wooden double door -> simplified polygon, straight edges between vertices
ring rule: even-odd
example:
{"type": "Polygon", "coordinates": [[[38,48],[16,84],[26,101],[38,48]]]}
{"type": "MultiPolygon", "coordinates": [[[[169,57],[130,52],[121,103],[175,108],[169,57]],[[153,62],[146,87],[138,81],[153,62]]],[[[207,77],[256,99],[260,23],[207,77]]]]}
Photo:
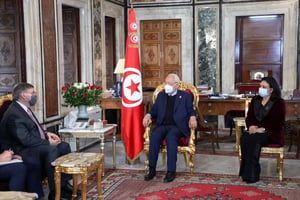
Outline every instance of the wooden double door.
{"type": "Polygon", "coordinates": [[[244,83],[250,80],[256,79],[255,74],[256,72],[263,73],[264,76],[273,76],[277,80],[280,85],[282,85],[283,57],[283,49],[284,25],[284,15],[266,15],[264,16],[247,16],[237,17],[236,26],[236,38],[235,61],[235,76],[236,83],[244,83]]]}
{"type": "Polygon", "coordinates": [[[141,68],[143,80],[143,87],[150,87],[154,88],[163,82],[167,74],[172,73],[177,73],[181,79],[182,74],[181,41],[181,19],[171,19],[169,20],[149,20],[141,21],[141,68]]]}

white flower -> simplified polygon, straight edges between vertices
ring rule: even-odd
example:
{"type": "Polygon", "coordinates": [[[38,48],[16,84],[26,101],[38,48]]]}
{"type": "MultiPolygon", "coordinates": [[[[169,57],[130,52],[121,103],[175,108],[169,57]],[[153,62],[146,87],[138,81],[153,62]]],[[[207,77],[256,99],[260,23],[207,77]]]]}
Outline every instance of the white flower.
{"type": "Polygon", "coordinates": [[[85,87],[83,83],[74,83],[74,87],[78,89],[81,89],[85,87]]]}

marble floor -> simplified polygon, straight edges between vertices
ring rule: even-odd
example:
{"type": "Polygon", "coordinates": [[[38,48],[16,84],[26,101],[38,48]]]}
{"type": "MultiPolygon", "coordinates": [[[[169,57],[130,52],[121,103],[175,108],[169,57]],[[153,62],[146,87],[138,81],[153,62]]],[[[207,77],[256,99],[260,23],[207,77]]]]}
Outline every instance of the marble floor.
{"type": "MultiPolygon", "coordinates": [[[[196,154],[194,159],[195,165],[194,172],[222,174],[237,175],[239,170],[239,165],[238,158],[235,153],[231,156],[225,155],[202,154],[201,151],[206,152],[212,149],[210,143],[200,143],[196,146],[201,154],[196,154]]],[[[117,159],[116,164],[118,169],[137,169],[141,170],[144,169],[144,163],[145,157],[143,153],[140,157],[140,161],[135,164],[127,164],[125,158],[125,152],[122,140],[117,140],[117,148],[116,155],[117,159]]],[[[299,174],[300,164],[300,158],[298,159],[284,159],[284,178],[300,178],[300,172],[299,174]]],[[[272,158],[261,158],[260,162],[261,164],[261,176],[270,177],[278,177],[278,174],[276,170],[276,159],[272,158]]],[[[111,141],[107,141],[105,144],[105,168],[113,168],[112,148],[111,141]]],[[[234,152],[235,141],[230,142],[226,141],[220,143],[220,150],[217,149],[217,154],[223,151],[228,152],[234,152]]],[[[185,163],[182,155],[178,155],[177,168],[177,172],[189,172],[189,168],[185,168],[185,163]]],[[[100,145],[96,144],[84,150],[86,152],[94,152],[99,151],[100,145]]],[[[157,167],[157,171],[165,171],[167,167],[162,165],[162,160],[160,155],[157,167]]],[[[286,145],[286,154],[291,154],[291,157],[295,155],[296,148],[294,145],[291,152],[287,152],[288,147],[286,145]]]]}

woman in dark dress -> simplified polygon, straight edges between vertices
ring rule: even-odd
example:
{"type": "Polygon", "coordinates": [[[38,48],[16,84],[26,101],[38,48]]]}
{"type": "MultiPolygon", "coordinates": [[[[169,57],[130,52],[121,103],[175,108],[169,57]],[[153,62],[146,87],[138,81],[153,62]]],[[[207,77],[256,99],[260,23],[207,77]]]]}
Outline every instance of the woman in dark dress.
{"type": "Polygon", "coordinates": [[[269,144],[275,144],[279,146],[284,146],[284,133],[285,111],[285,101],[281,97],[281,92],[277,82],[273,77],[265,77],[261,79],[259,91],[259,96],[255,96],[252,100],[247,114],[246,121],[247,131],[244,132],[241,138],[241,144],[242,162],[240,168],[239,176],[247,183],[254,183],[259,181],[260,169],[259,159],[260,157],[261,147],[265,146],[269,144]]]}

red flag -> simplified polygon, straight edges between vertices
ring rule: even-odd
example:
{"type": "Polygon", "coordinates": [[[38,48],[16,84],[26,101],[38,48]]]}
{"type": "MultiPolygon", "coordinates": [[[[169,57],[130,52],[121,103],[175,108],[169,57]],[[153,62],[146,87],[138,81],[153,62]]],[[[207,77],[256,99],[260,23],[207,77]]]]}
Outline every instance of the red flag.
{"type": "Polygon", "coordinates": [[[143,107],[143,103],[142,82],[141,77],[139,56],[138,43],[137,29],[136,18],[134,10],[130,8],[129,12],[128,25],[128,35],[126,43],[125,65],[124,70],[122,86],[122,96],[121,131],[122,139],[124,143],[126,155],[128,160],[133,161],[139,156],[143,149],[143,136],[144,128],[142,124],[143,114],[144,114],[143,107]]]}

